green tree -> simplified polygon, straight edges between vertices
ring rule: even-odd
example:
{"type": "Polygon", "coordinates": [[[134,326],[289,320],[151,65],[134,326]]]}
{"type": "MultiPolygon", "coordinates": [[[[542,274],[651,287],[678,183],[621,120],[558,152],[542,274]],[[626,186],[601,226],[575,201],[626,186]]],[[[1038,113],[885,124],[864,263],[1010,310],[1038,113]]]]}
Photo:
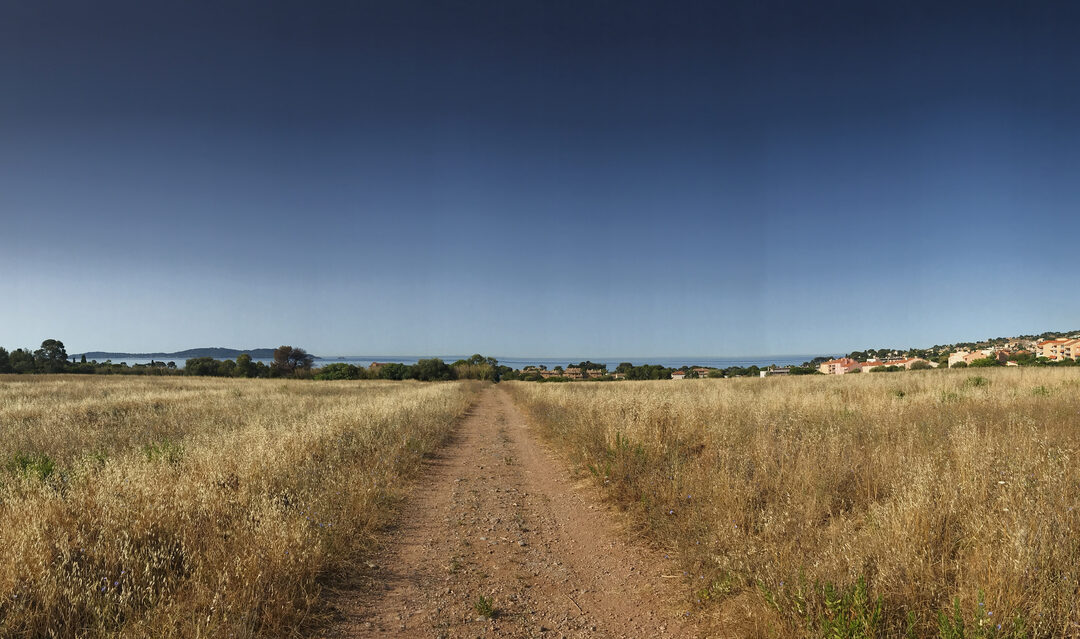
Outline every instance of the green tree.
{"type": "Polygon", "coordinates": [[[454,379],[454,373],[450,366],[438,358],[418,360],[417,364],[411,367],[411,373],[410,377],[422,381],[442,381],[454,379]]]}
{"type": "Polygon", "coordinates": [[[410,367],[400,363],[387,363],[380,367],[378,371],[378,375],[380,379],[395,380],[402,380],[408,378],[411,374],[410,367]]]}
{"type": "Polygon", "coordinates": [[[226,359],[217,362],[217,370],[215,374],[218,376],[227,377],[231,377],[236,376],[236,362],[230,359],[226,359]]]}
{"type": "Polygon", "coordinates": [[[241,353],[236,359],[235,375],[239,377],[250,378],[256,377],[257,373],[257,369],[249,353],[241,353]]]}
{"type": "Polygon", "coordinates": [[[20,348],[13,350],[9,355],[9,361],[12,372],[17,373],[33,373],[36,369],[36,364],[33,354],[26,349],[20,348]]]}
{"type": "Polygon", "coordinates": [[[219,373],[219,361],[211,357],[200,357],[198,358],[191,358],[186,360],[184,370],[184,375],[191,376],[217,376],[219,373]]]}
{"type": "Polygon", "coordinates": [[[283,345],[274,350],[274,361],[271,365],[272,371],[276,371],[278,376],[295,376],[298,371],[310,371],[315,358],[302,348],[283,345]]]}
{"type": "Polygon", "coordinates": [[[357,366],[345,363],[334,363],[322,367],[318,369],[314,377],[317,380],[356,380],[361,378],[361,371],[357,366]]]}
{"type": "Polygon", "coordinates": [[[46,339],[42,343],[40,348],[34,353],[34,357],[43,372],[54,373],[62,372],[65,368],[67,364],[67,354],[64,345],[61,341],[53,339],[46,339]]]}
{"type": "Polygon", "coordinates": [[[4,373],[8,373],[12,372],[10,364],[9,355],[8,351],[4,348],[0,346],[0,374],[4,373]]]}

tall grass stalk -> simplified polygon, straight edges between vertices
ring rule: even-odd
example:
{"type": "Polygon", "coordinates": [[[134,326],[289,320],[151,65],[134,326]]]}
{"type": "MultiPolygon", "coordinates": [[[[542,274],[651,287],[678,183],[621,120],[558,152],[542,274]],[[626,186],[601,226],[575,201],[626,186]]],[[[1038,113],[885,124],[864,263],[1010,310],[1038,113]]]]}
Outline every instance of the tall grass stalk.
{"type": "Polygon", "coordinates": [[[0,617],[0,637],[274,637],[292,634],[317,615],[321,578],[352,565],[390,516],[404,479],[416,471],[424,454],[441,444],[470,403],[471,387],[461,384],[200,379],[0,376],[0,617]]]}
{"type": "Polygon", "coordinates": [[[691,604],[738,636],[946,636],[961,618],[969,636],[1047,637],[1076,635],[1080,625],[1080,377],[1073,369],[981,370],[976,377],[966,371],[925,371],[888,375],[547,385],[511,383],[512,395],[544,432],[602,486],[610,498],[626,509],[645,535],[678,560],[691,604]]]}

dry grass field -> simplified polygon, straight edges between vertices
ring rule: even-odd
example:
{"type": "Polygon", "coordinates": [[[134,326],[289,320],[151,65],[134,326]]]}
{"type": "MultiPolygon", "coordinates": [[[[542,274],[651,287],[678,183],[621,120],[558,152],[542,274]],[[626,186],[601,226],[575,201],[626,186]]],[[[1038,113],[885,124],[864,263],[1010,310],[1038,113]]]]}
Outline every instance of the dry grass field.
{"type": "Polygon", "coordinates": [[[353,564],[392,512],[403,479],[418,469],[422,456],[442,443],[472,399],[474,387],[459,383],[329,382],[136,377],[0,376],[0,637],[267,637],[289,635],[313,620],[322,579],[353,564]]]}
{"type": "Polygon", "coordinates": [[[1080,635],[1080,377],[1076,369],[983,369],[821,377],[560,384],[509,383],[515,400],[554,443],[604,486],[606,494],[628,511],[644,536],[676,559],[691,602],[725,636],[938,637],[1055,637],[1080,635]]]}

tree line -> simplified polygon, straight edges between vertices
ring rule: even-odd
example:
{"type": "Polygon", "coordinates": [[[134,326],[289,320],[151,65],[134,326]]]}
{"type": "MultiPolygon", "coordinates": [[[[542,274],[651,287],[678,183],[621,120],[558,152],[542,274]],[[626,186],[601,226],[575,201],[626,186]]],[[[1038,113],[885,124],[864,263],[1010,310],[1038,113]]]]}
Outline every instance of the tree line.
{"type": "Polygon", "coordinates": [[[345,363],[337,363],[315,368],[315,358],[303,348],[283,345],[274,350],[274,358],[270,364],[255,360],[247,353],[240,354],[235,360],[200,357],[187,359],[181,369],[176,363],[152,360],[148,363],[129,365],[122,363],[87,361],[84,355],[77,359],[69,357],[62,340],[46,339],[37,350],[20,348],[10,351],[0,346],[0,374],[51,374],[58,373],[81,374],[175,375],[252,378],[294,378],[324,380],[350,380],[369,379],[437,381],[460,379],[475,379],[497,381],[502,378],[515,376],[512,368],[498,364],[496,359],[478,354],[448,364],[439,358],[423,359],[414,364],[390,363],[368,368],[345,363]]]}
{"type": "Polygon", "coordinates": [[[254,361],[249,354],[243,353],[234,360],[219,360],[209,357],[200,357],[187,359],[182,369],[173,361],[166,362],[153,360],[145,364],[113,363],[110,359],[102,362],[94,360],[88,362],[84,354],[77,359],[69,356],[62,341],[54,339],[45,339],[39,349],[19,348],[10,351],[0,346],[0,373],[19,374],[67,373],[72,374],[133,374],[244,377],[303,377],[313,369],[314,357],[301,348],[284,345],[274,350],[274,360],[270,365],[254,361]]]}

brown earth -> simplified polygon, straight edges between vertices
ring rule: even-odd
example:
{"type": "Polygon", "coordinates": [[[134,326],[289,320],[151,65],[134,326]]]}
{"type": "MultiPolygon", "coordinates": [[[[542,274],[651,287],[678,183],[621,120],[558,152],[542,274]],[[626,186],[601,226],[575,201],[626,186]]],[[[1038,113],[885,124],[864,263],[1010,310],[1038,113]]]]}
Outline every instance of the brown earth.
{"type": "Polygon", "coordinates": [[[660,552],[635,544],[620,522],[620,516],[603,505],[595,489],[574,483],[567,465],[537,441],[537,437],[504,391],[493,385],[485,389],[453,441],[430,461],[416,489],[405,503],[399,524],[356,579],[330,596],[337,622],[319,635],[327,638],[406,637],[443,638],[474,637],[691,637],[699,635],[678,592],[675,563],[660,552]],[[476,609],[482,595],[493,603],[494,617],[487,618],[476,609]]]}

